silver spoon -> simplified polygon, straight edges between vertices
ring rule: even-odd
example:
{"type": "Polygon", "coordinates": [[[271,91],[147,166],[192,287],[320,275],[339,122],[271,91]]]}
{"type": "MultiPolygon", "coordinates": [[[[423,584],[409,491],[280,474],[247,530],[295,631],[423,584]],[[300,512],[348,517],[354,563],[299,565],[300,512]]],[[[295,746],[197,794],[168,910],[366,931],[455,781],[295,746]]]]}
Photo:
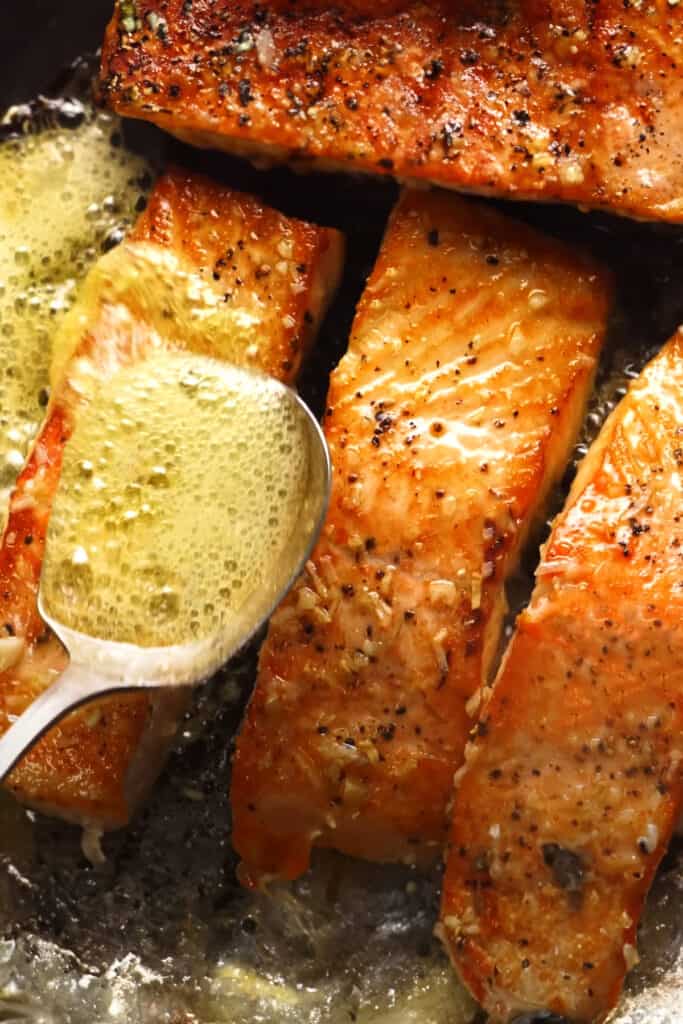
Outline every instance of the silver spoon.
{"type": "Polygon", "coordinates": [[[308,448],[308,487],[302,499],[295,532],[274,563],[269,576],[254,589],[240,610],[239,621],[192,643],[159,647],[144,647],[84,635],[46,613],[41,591],[38,604],[40,615],[65,646],[70,656],[70,664],[53,685],[47,689],[21,714],[0,739],[0,781],[4,780],[29,749],[54,725],[76,708],[104,695],[139,689],[194,685],[209,678],[255,634],[272,613],[299,575],[315,544],[326,515],[331,483],[331,469],[328,448],[320,426],[307,406],[291,388],[281,385],[283,393],[294,405],[303,425],[308,448]]]}

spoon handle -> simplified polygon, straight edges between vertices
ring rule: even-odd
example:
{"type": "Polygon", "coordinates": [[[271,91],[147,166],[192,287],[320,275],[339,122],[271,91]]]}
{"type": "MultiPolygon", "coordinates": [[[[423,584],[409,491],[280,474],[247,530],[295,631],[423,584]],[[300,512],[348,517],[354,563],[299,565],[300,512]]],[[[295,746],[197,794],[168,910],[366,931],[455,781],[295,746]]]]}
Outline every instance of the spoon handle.
{"type": "Polygon", "coordinates": [[[115,691],[130,690],[136,688],[121,680],[94,676],[91,669],[72,662],[53,685],[49,687],[21,714],[0,739],[0,783],[4,780],[29,749],[55,724],[73,710],[90,701],[115,691]]]}

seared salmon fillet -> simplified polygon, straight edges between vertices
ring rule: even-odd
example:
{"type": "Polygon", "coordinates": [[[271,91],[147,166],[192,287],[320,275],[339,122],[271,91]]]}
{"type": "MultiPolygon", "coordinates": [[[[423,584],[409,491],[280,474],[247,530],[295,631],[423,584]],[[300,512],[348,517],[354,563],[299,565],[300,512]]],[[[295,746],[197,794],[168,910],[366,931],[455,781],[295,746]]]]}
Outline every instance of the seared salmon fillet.
{"type": "Polygon", "coordinates": [[[495,0],[385,0],[381,3],[311,0],[165,0],[119,0],[104,39],[100,93],[119,114],[150,120],[194,145],[224,149],[251,157],[356,172],[396,175],[404,181],[428,181],[451,188],[520,199],[566,201],[643,219],[683,221],[683,80],[677,69],[683,62],[683,12],[674,0],[658,0],[650,5],[622,0],[520,0],[512,5],[495,0]]]}
{"type": "Polygon", "coordinates": [[[405,193],[392,216],[375,266],[357,310],[348,352],[332,375],[325,420],[334,471],[332,502],[322,536],[302,578],[275,614],[261,655],[257,684],[237,744],[232,782],[233,842],[243,860],[242,877],[249,885],[272,875],[293,878],[306,869],[313,843],[377,861],[429,862],[439,855],[446,837],[446,808],[471,725],[467,703],[486,677],[498,646],[505,603],[504,588],[530,523],[566,459],[580,421],[605,327],[610,295],[608,278],[581,256],[490,209],[443,193],[405,193]]]}
{"type": "MultiPolygon", "coordinates": [[[[87,398],[82,382],[106,379],[149,346],[168,345],[196,350],[259,368],[285,381],[293,382],[303,355],[338,280],[342,259],[342,241],[339,233],[285,217],[253,197],[234,192],[197,175],[173,169],[156,183],[148,207],[123,243],[97,263],[86,280],[78,304],[65,321],[55,344],[52,397],[45,421],[11,498],[8,524],[0,548],[0,728],[4,729],[66,666],[66,653],[38,616],[37,597],[47,526],[60,474],[62,455],[80,405],[87,398]]],[[[124,825],[136,801],[159,768],[186,696],[165,692],[154,696],[130,695],[100,700],[61,722],[13,771],[7,785],[20,800],[60,816],[99,827],[124,825]]]]}
{"type": "Polygon", "coordinates": [[[608,420],[581,466],[567,502],[544,549],[530,606],[518,619],[517,628],[481,718],[457,786],[443,894],[442,933],[460,975],[495,1021],[507,1021],[523,1010],[548,1009],[577,1022],[602,1020],[618,999],[626,971],[636,962],[636,930],[645,897],[680,811],[683,792],[683,536],[681,498],[683,451],[683,336],[680,331],[643,372],[608,420]]]}

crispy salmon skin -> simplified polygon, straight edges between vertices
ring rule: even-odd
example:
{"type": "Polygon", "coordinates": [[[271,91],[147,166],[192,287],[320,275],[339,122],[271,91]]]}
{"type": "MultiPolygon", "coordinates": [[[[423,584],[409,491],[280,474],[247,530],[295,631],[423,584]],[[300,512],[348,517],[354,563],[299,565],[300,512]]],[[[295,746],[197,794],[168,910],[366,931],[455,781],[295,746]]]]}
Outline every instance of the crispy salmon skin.
{"type": "Polygon", "coordinates": [[[385,0],[379,3],[280,0],[252,3],[235,0],[119,0],[103,44],[101,94],[120,115],[148,119],[189,142],[257,157],[429,181],[457,189],[521,199],[567,201],[644,219],[682,221],[683,123],[683,8],[668,0],[648,4],[610,0],[528,0],[509,5],[495,0],[385,0]]]}
{"type": "Polygon", "coordinates": [[[440,854],[446,833],[446,808],[471,724],[466,704],[486,676],[498,644],[504,604],[504,582],[514,566],[528,526],[566,458],[584,407],[606,322],[611,287],[604,274],[579,255],[490,210],[447,193],[406,193],[393,213],[379,256],[357,311],[348,352],[332,376],[324,425],[334,468],[333,494],[323,535],[301,580],[274,616],[261,655],[257,684],[236,749],[232,786],[233,842],[243,861],[242,878],[254,884],[270,875],[294,877],[306,869],[313,843],[378,861],[429,862],[440,854]]]}
{"type": "MultiPolygon", "coordinates": [[[[11,498],[9,518],[0,549],[0,730],[64,670],[67,655],[38,615],[37,594],[50,509],[59,481],[62,457],[83,393],[74,383],[74,365],[79,367],[80,379],[105,379],[150,344],[186,347],[255,367],[291,383],[338,279],[342,260],[342,239],[337,232],[288,218],[262,204],[258,199],[230,190],[197,175],[173,169],[156,183],[148,207],[121,246],[100,260],[85,282],[80,299],[57,338],[52,371],[53,395],[43,426],[11,498]]],[[[136,695],[101,700],[62,721],[16,768],[6,784],[20,800],[66,818],[99,827],[124,825],[135,803],[157,771],[173,732],[184,695],[163,693],[159,698],[136,695]]]]}
{"type": "Polygon", "coordinates": [[[636,962],[636,929],[645,896],[680,811],[683,787],[683,528],[680,475],[683,458],[683,337],[680,331],[637,379],[607,422],[580,469],[565,509],[556,521],[542,557],[530,606],[522,615],[491,695],[483,710],[477,737],[457,787],[442,903],[442,931],[458,971],[494,1021],[507,1021],[523,1010],[545,1008],[578,1022],[601,1020],[617,1001],[626,970],[636,962]]]}

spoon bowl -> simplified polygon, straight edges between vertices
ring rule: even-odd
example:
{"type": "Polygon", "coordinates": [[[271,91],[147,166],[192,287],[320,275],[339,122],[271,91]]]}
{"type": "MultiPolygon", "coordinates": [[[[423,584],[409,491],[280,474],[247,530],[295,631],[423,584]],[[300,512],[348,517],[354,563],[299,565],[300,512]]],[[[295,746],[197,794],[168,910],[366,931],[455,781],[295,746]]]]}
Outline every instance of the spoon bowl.
{"type": "Polygon", "coordinates": [[[317,420],[296,392],[284,385],[272,382],[286,401],[292,404],[306,446],[307,482],[292,532],[269,566],[269,571],[246,596],[237,615],[223,623],[220,628],[191,642],[161,646],[146,646],[88,635],[57,619],[50,611],[41,585],[38,605],[41,616],[67,649],[71,661],[61,676],[21,714],[0,739],[0,781],[4,780],[17,763],[44,734],[72,710],[101,696],[115,692],[160,687],[193,686],[207,680],[257,633],[289,590],[301,572],[317,540],[327,512],[331,482],[331,465],[326,441],[317,420]]]}

